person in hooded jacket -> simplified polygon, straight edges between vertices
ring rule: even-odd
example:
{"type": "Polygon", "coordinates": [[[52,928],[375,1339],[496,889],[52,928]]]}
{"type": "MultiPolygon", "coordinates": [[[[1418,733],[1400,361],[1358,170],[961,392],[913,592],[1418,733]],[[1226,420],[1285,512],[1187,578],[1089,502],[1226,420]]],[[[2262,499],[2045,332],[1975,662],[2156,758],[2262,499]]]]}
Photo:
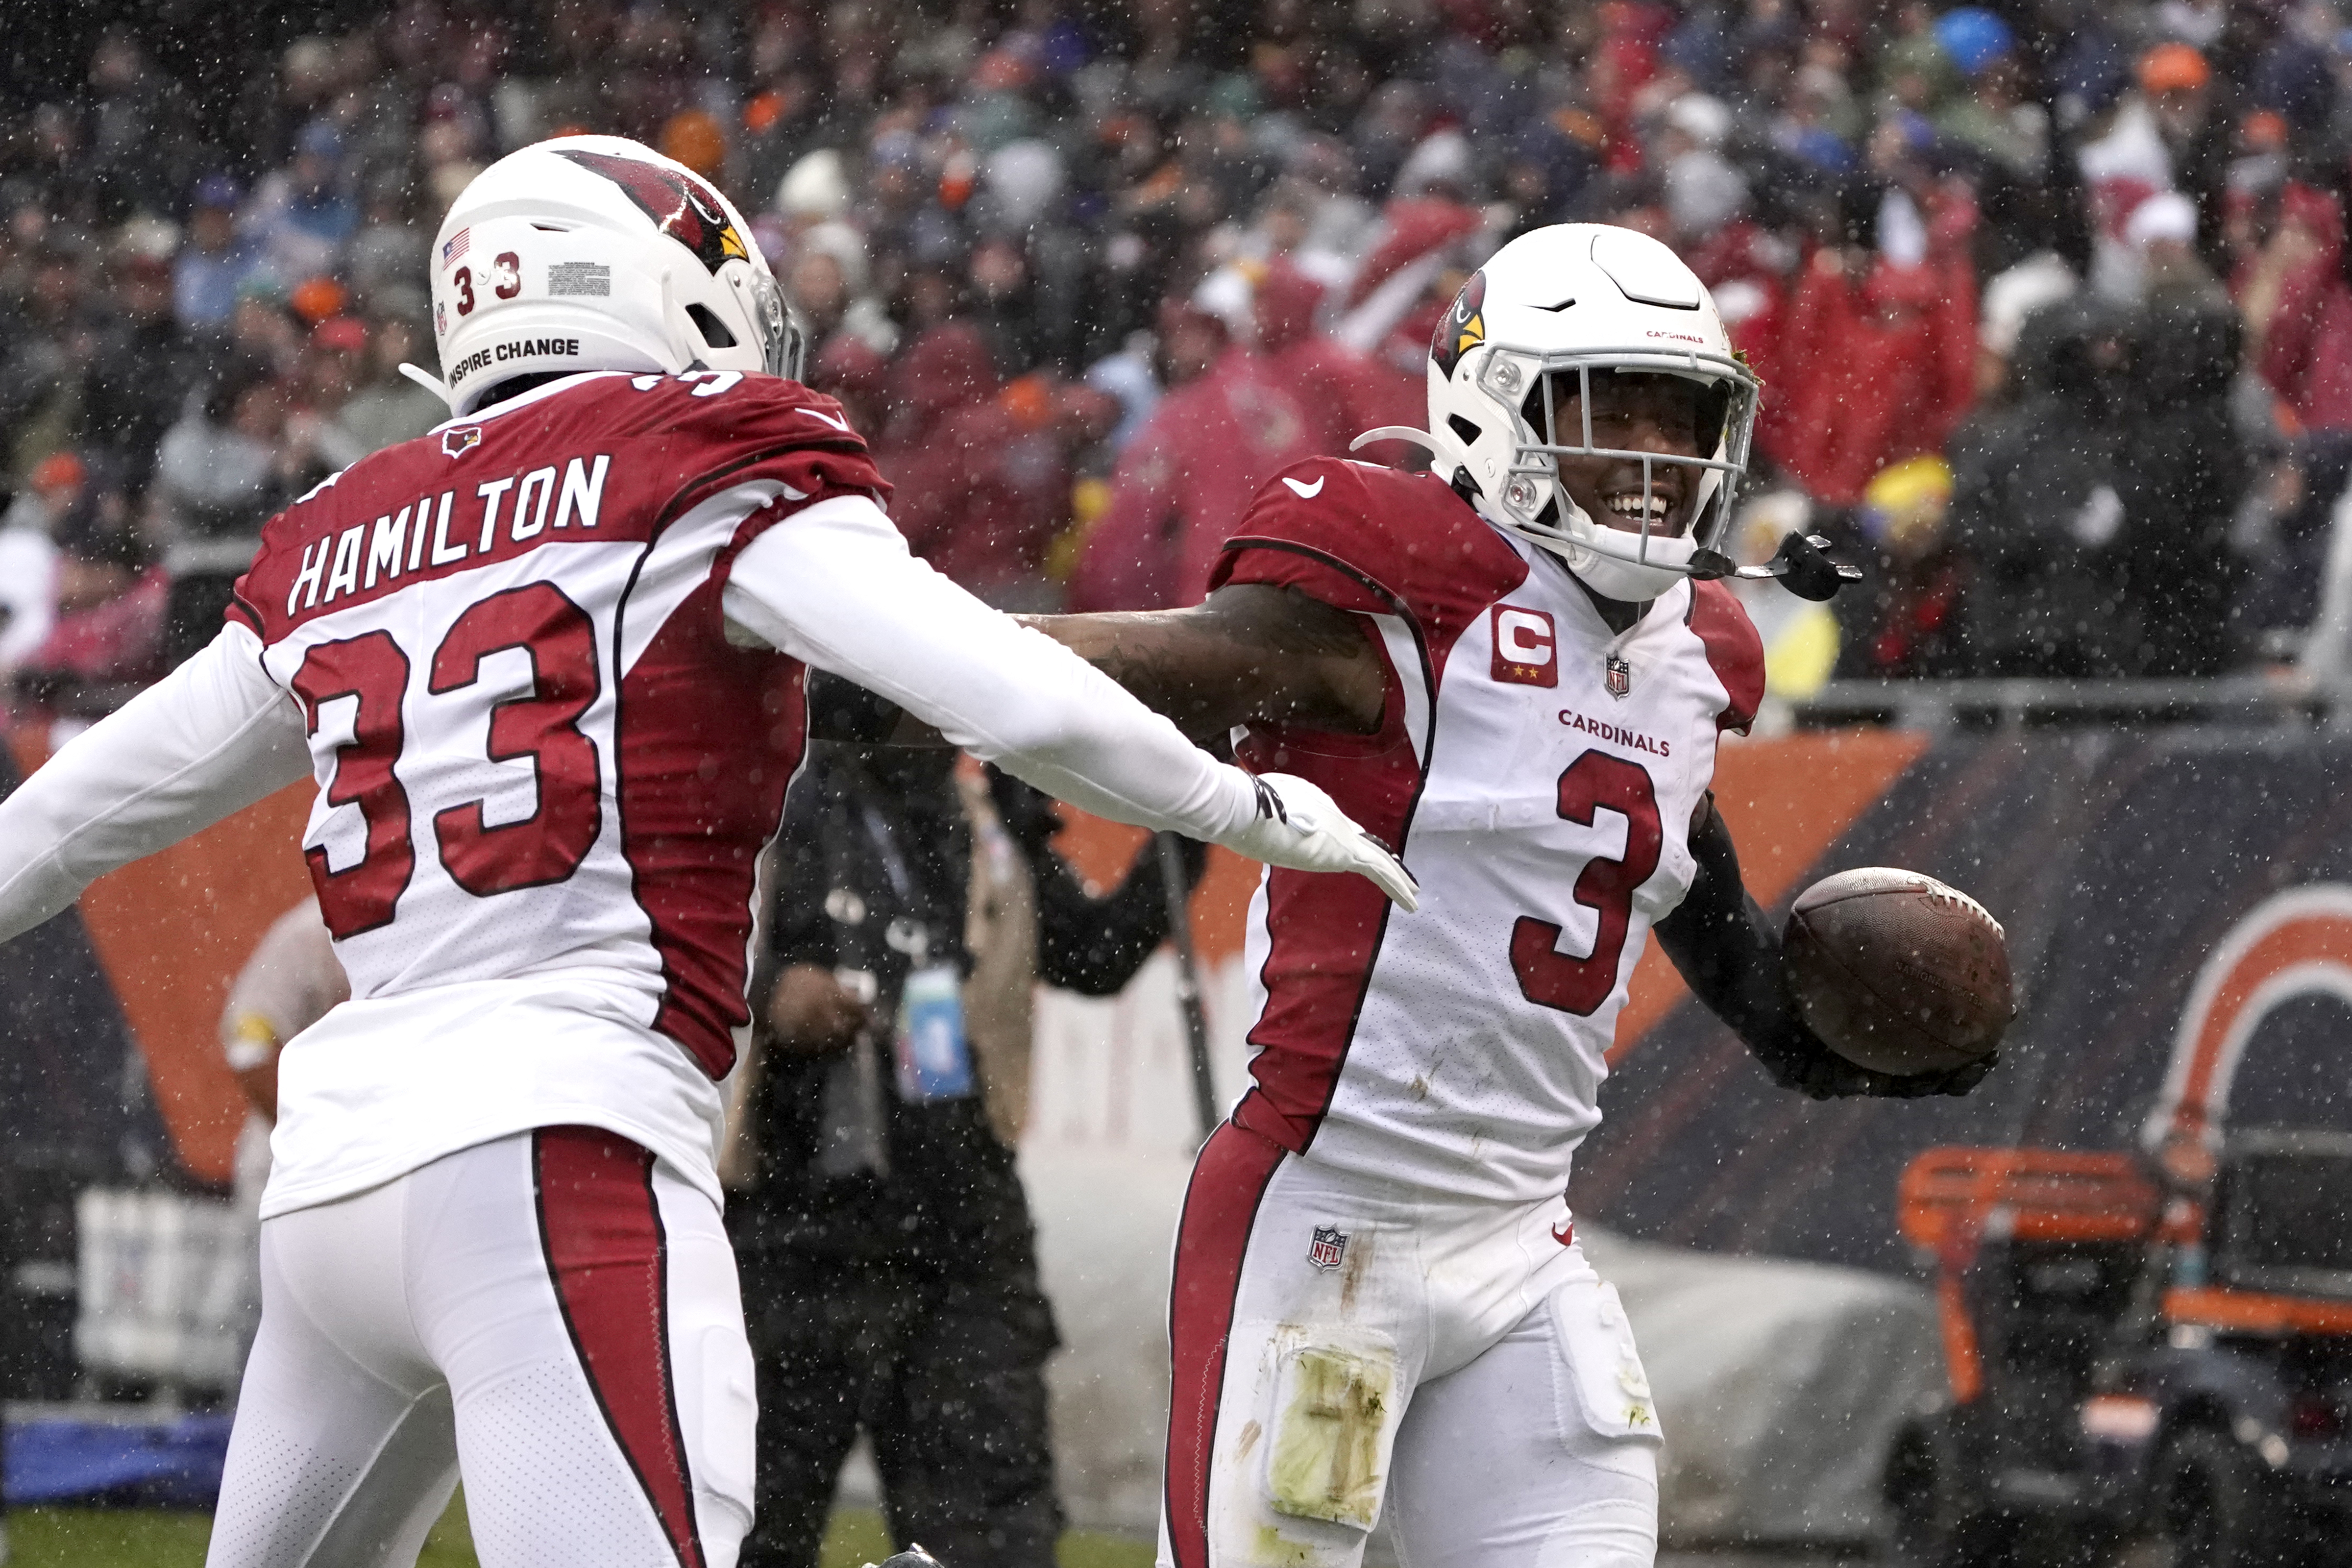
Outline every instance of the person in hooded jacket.
{"type": "Polygon", "coordinates": [[[1195,605],[1207,591],[1210,569],[1253,496],[1284,468],[1315,453],[1315,429],[1297,398],[1247,344],[1234,342],[1223,320],[1190,300],[1171,298],[1161,307],[1160,356],[1170,389],[1119,457],[1108,510],[1089,534],[1071,584],[1070,607],[1081,611],[1142,610],[1195,605]]]}
{"type": "Polygon", "coordinates": [[[2231,411],[2231,391],[2242,360],[2242,319],[2194,252],[2185,245],[2152,258],[2148,297],[2131,326],[2127,411],[2118,451],[2125,575],[2139,639],[2124,656],[2124,673],[2152,677],[2189,677],[2220,674],[2233,662],[2242,640],[2235,615],[2242,566],[2228,542],[2231,526],[2252,479],[2252,463],[2231,411]]]}
{"type": "Polygon", "coordinates": [[[2301,184],[2292,184],[2283,197],[2282,224],[2296,224],[2312,241],[2315,252],[2283,278],[2262,345],[2259,369],[2263,379],[2288,403],[2306,430],[2352,430],[2352,258],[2347,257],[2343,209],[2333,196],[2301,184]]]}
{"type": "Polygon", "coordinates": [[[1326,290],[1286,260],[1276,258],[1255,285],[1252,303],[1258,351],[1273,378],[1293,395],[1308,423],[1315,453],[1344,457],[1356,435],[1379,426],[1415,425],[1424,415],[1424,390],[1419,383],[1379,361],[1350,349],[1318,329],[1315,317],[1326,290]]]}
{"type": "Polygon", "coordinates": [[[1759,418],[1758,444],[1765,453],[1798,477],[1816,499],[1843,507],[1856,504],[1871,477],[1891,462],[1938,449],[1969,405],[1975,364],[1977,283],[1967,250],[1976,215],[1967,203],[1940,191],[1926,214],[1926,251],[1915,259],[1891,252],[1877,232],[1884,189],[1871,184],[1848,194],[1848,232],[1855,243],[1819,247],[1807,263],[1781,320],[1778,417],[1759,418]]]}
{"type": "Polygon", "coordinates": [[[1032,611],[1054,607],[1043,567],[1045,552],[1066,514],[1071,476],[1067,455],[1050,423],[1024,418],[1014,401],[1005,398],[985,335],[971,325],[950,321],[920,335],[889,372],[888,413],[877,447],[877,464],[897,487],[892,517],[915,553],[959,584],[1000,608],[1032,611]]]}
{"type": "Polygon", "coordinates": [[[2017,395],[2008,412],[1955,446],[1950,533],[1972,568],[1963,611],[1973,673],[1996,676],[2083,677],[2119,673],[2139,640],[2126,589],[2124,454],[2129,321],[2111,308],[2081,296],[2045,307],[2026,319],[2011,366],[2017,395]]]}

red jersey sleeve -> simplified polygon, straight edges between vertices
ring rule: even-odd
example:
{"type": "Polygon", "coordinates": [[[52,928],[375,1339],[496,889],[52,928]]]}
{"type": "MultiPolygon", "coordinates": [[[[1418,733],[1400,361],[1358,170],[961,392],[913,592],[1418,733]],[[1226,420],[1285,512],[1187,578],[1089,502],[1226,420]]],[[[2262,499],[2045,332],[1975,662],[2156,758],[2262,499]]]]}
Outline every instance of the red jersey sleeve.
{"type": "Polygon", "coordinates": [[[1734,592],[1720,581],[1694,581],[1687,624],[1704,645],[1710,667],[1727,691],[1727,705],[1717,717],[1717,729],[1748,732],[1765,692],[1764,655],[1760,637],[1734,592]]]}
{"type": "Polygon", "coordinates": [[[1528,564],[1503,537],[1438,479],[1349,460],[1318,458],[1301,462],[1277,477],[1256,495],[1212,572],[1210,588],[1249,582],[1293,587],[1337,608],[1361,613],[1402,615],[1413,621],[1434,649],[1446,648],[1476,615],[1525,580],[1528,564]]]}

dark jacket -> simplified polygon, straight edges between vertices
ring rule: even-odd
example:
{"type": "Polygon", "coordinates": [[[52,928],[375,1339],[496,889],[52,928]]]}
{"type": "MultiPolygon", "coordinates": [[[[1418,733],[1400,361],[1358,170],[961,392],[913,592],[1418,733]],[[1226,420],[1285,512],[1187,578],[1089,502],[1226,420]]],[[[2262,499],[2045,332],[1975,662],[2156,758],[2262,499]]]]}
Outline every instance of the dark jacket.
{"type": "Polygon", "coordinates": [[[2127,600],[2125,561],[2133,539],[2123,470],[2127,321],[2105,307],[2067,300],[2033,314],[2021,331],[2015,367],[2020,396],[2010,411],[1955,447],[1950,537],[1972,564],[1966,607],[1967,634],[1977,674],[2009,676],[2084,676],[2119,673],[2139,641],[2127,600]]]}
{"type": "MultiPolygon", "coordinates": [[[[888,1031],[919,949],[928,962],[971,967],[963,944],[972,837],[952,779],[953,752],[819,744],[788,800],[768,944],[774,965],[810,964],[874,975],[873,1016],[887,1021],[851,1051],[872,1051],[866,1091],[879,1110],[880,1158],[840,1136],[855,1065],[837,1056],[810,1060],[768,1049],[749,1116],[757,1153],[751,1188],[729,1205],[738,1246],[909,1272],[956,1269],[990,1256],[1027,1255],[1028,1220],[1010,1151],[993,1133],[980,1096],[911,1104],[893,1086],[888,1031]]],[[[992,791],[1009,834],[1027,856],[1037,894],[1038,978],[1090,995],[1119,990],[1166,937],[1168,910],[1157,863],[1148,851],[1117,890],[1095,899],[1047,842],[1058,825],[1046,798],[1016,781],[995,774],[992,791]]]]}

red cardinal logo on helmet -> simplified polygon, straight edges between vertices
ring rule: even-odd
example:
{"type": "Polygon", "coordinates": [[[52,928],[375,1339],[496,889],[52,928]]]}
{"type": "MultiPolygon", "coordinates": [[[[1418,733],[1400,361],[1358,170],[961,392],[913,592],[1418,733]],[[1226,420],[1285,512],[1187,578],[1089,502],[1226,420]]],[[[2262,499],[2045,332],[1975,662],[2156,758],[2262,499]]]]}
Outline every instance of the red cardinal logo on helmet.
{"type": "Polygon", "coordinates": [[[667,234],[687,247],[713,275],[727,260],[749,258],[749,248],[728,216],[725,206],[713,191],[691,175],[638,160],[585,150],[558,149],[558,154],[613,181],[667,234]]]}
{"type": "Polygon", "coordinates": [[[1453,306],[1441,317],[1433,333],[1430,353],[1443,375],[1450,378],[1463,353],[1486,341],[1483,315],[1486,279],[1483,270],[1473,275],[1463,288],[1453,306]]]}

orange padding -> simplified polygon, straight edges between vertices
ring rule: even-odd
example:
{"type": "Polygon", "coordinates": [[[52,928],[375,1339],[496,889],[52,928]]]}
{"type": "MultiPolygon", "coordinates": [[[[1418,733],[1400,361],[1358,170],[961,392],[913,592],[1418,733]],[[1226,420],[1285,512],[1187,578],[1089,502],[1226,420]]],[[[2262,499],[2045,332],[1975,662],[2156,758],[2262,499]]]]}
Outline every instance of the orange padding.
{"type": "Polygon", "coordinates": [[[2277,1336],[2292,1334],[2352,1336],[2352,1302],[2336,1302],[2217,1288],[2169,1289],[2164,1299],[2164,1313],[2169,1322],[2198,1325],[2226,1331],[2277,1336]]]}
{"type": "Polygon", "coordinates": [[[1943,1147],[1927,1151],[1914,1159],[1900,1180],[1898,1218],[1902,1235],[1915,1246],[1938,1250],[1994,1235],[2021,1240],[2073,1242],[2128,1241],[2147,1236],[2158,1215],[2160,1194],[2130,1155],[2073,1153],[2015,1148],[1943,1147]]]}

